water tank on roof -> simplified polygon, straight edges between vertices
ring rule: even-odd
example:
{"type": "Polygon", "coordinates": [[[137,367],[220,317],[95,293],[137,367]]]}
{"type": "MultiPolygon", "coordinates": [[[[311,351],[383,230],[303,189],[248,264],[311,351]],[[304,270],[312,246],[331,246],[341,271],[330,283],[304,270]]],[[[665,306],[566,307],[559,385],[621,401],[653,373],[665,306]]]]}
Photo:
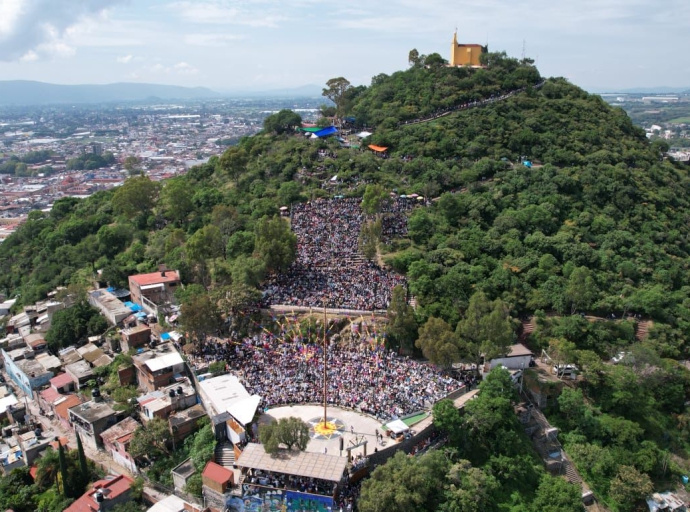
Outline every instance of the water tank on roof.
{"type": "Polygon", "coordinates": [[[182,386],[178,386],[177,388],[177,392],[178,396],[182,396],[183,394],[183,390],[182,386]]]}
{"type": "Polygon", "coordinates": [[[168,393],[169,393],[169,397],[174,398],[175,396],[175,391],[174,389],[170,389],[168,393]]]}
{"type": "Polygon", "coordinates": [[[95,498],[97,503],[102,503],[104,500],[105,499],[103,493],[99,491],[98,490],[95,494],[95,498]]]}

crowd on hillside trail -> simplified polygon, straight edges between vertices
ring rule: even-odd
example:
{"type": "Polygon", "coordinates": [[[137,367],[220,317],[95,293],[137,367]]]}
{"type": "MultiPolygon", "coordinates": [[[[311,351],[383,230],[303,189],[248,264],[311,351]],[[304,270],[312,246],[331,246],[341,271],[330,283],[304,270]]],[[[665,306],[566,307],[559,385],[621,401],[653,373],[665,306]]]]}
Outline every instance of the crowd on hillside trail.
{"type": "MultiPolygon", "coordinates": [[[[523,87],[505,93],[500,95],[493,95],[488,98],[464,103],[443,109],[439,109],[428,115],[423,117],[410,120],[403,121],[398,124],[399,127],[409,125],[417,124],[430,121],[447,115],[454,112],[460,111],[483,106],[507,99],[517,94],[525,91],[529,87],[523,87]]],[[[540,88],[544,85],[545,81],[543,81],[531,87],[536,89],[540,88]]]]}
{"type": "MultiPolygon", "coordinates": [[[[265,283],[265,305],[286,305],[306,307],[322,307],[369,311],[386,309],[390,303],[393,288],[398,285],[406,286],[406,281],[402,276],[365,258],[359,248],[359,235],[366,216],[362,210],[360,198],[335,198],[318,200],[293,206],[291,214],[291,227],[297,238],[297,258],[286,272],[271,276],[265,283]]],[[[386,241],[397,236],[404,236],[407,231],[407,211],[414,206],[414,201],[402,197],[389,200],[382,213],[382,240],[386,241]]]]}

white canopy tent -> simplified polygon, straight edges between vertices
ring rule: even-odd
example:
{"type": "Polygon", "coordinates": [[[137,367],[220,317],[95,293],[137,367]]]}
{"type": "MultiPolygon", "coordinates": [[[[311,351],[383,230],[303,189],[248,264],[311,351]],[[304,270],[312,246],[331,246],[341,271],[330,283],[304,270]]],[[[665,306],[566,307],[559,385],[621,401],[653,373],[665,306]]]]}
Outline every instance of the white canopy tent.
{"type": "Polygon", "coordinates": [[[409,431],[411,429],[401,420],[395,420],[384,425],[396,435],[409,431]]]}

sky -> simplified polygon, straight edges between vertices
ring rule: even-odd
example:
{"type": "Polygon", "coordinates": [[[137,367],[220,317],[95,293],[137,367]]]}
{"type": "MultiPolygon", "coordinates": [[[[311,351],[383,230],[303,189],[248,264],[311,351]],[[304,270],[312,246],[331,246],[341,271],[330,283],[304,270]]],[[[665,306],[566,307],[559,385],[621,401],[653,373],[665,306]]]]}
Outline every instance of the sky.
{"type": "Polygon", "coordinates": [[[421,54],[438,53],[448,60],[453,33],[457,27],[459,42],[489,44],[490,51],[506,51],[510,56],[534,58],[543,76],[563,76],[583,88],[607,90],[654,86],[690,87],[690,4],[689,0],[409,0],[349,0],[341,3],[322,0],[0,0],[0,80],[33,80],[66,84],[138,82],[208,87],[221,92],[282,89],[312,84],[323,86],[329,78],[343,76],[356,85],[369,85],[373,76],[407,68],[409,51],[415,47],[421,54]]]}

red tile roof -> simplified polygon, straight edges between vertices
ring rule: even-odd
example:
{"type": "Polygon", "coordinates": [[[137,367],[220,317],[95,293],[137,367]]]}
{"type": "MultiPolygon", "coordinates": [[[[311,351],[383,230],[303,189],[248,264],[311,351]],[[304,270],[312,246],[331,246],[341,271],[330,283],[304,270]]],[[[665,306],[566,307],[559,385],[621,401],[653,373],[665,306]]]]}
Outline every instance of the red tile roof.
{"type": "Polygon", "coordinates": [[[29,472],[32,478],[35,480],[37,473],[38,470],[37,466],[33,465],[30,469],[29,472]]]}
{"type": "Polygon", "coordinates": [[[40,392],[40,396],[47,402],[51,404],[63,397],[57,390],[52,387],[40,392]]]}
{"type": "Polygon", "coordinates": [[[59,388],[74,382],[73,378],[67,373],[62,373],[50,379],[51,386],[55,388],[59,388]]]}
{"type": "Polygon", "coordinates": [[[233,477],[232,471],[221,466],[212,461],[209,461],[203,471],[202,476],[207,478],[222,485],[226,483],[231,481],[233,477]]]}
{"type": "Polygon", "coordinates": [[[125,475],[120,475],[110,480],[106,479],[95,482],[92,489],[88,491],[68,507],[64,512],[97,512],[99,508],[94,496],[98,489],[103,493],[107,500],[112,500],[126,492],[128,492],[134,481],[125,475]]]}
{"type": "Polygon", "coordinates": [[[76,395],[67,395],[65,400],[59,404],[55,405],[55,413],[60,417],[68,421],[68,409],[76,406],[81,404],[82,400],[76,395]]]}
{"type": "MultiPolygon", "coordinates": [[[[67,447],[70,440],[66,437],[59,437],[59,442],[63,447],[67,447]]],[[[54,440],[49,443],[49,445],[55,450],[59,450],[58,441],[54,440]]]]}
{"type": "Polygon", "coordinates": [[[178,271],[170,270],[165,270],[165,276],[162,276],[160,271],[151,273],[129,276],[129,280],[141,286],[163,283],[180,282],[180,279],[178,271]]]}

